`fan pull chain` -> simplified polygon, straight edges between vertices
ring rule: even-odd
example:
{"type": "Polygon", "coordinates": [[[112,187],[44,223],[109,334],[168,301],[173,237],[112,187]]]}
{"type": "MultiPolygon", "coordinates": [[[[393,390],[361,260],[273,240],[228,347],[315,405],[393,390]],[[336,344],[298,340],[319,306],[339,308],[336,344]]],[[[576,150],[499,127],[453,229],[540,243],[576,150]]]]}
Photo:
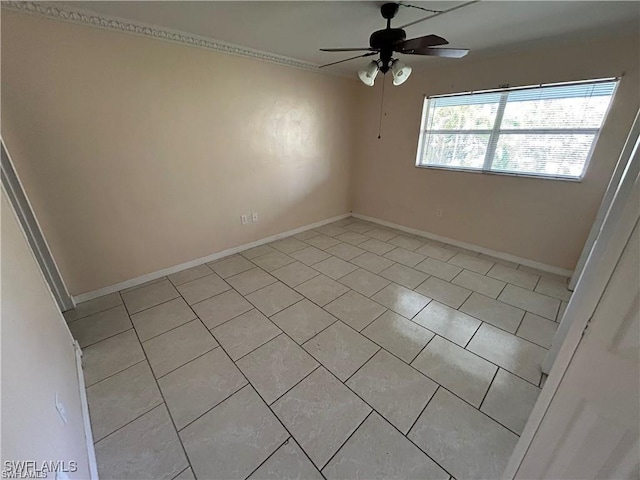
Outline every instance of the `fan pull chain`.
{"type": "Polygon", "coordinates": [[[386,74],[383,75],[382,91],[380,109],[379,126],[379,130],[378,139],[381,139],[381,130],[382,126],[383,110],[384,98],[385,84],[386,74]]]}

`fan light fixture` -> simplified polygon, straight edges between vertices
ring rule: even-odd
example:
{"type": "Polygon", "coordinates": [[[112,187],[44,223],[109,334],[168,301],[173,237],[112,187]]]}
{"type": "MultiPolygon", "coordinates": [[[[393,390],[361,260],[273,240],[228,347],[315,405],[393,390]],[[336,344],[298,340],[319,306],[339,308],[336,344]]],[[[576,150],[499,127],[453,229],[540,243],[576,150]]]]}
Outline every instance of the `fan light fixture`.
{"type": "Polygon", "coordinates": [[[366,68],[358,72],[358,76],[363,83],[368,86],[373,86],[374,82],[379,70],[378,62],[373,61],[368,64],[366,68]]]}
{"type": "Polygon", "coordinates": [[[396,60],[392,65],[393,85],[397,86],[400,85],[406,81],[410,75],[412,71],[411,67],[406,65],[398,60],[396,60]]]}

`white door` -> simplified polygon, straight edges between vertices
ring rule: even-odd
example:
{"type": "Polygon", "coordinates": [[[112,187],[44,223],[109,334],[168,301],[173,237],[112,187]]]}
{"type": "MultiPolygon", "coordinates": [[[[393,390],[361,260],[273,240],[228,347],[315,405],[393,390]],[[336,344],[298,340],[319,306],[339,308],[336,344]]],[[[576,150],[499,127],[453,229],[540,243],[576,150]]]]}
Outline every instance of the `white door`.
{"type": "Polygon", "coordinates": [[[640,317],[639,308],[640,286],[640,240],[637,224],[621,258],[542,422],[516,474],[516,478],[574,479],[639,479],[640,433],[640,317]]]}

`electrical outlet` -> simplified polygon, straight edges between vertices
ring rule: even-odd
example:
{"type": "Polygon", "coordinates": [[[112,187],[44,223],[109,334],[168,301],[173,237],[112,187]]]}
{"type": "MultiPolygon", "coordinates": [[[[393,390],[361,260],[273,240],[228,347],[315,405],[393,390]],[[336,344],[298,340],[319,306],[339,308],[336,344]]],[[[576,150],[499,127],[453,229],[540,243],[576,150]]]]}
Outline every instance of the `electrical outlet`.
{"type": "Polygon", "coordinates": [[[61,418],[65,425],[67,425],[67,419],[66,410],[63,403],[59,400],[59,398],[58,393],[56,393],[55,398],[55,406],[61,418]]]}
{"type": "Polygon", "coordinates": [[[252,215],[252,222],[254,223],[258,222],[258,212],[253,212],[252,215]]]}
{"type": "Polygon", "coordinates": [[[436,211],[436,216],[438,217],[442,217],[443,213],[443,210],[440,208],[439,207],[436,211]]]}
{"type": "Polygon", "coordinates": [[[248,224],[248,215],[241,215],[241,224],[244,225],[248,224]]]}

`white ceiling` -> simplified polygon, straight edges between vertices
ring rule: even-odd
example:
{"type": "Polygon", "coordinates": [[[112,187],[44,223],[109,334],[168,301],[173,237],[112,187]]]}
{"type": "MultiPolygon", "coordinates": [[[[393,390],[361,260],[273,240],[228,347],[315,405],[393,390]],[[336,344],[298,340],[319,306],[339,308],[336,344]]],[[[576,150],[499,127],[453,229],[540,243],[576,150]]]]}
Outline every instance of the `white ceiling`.
{"type": "MultiPolygon", "coordinates": [[[[378,11],[382,1],[278,1],[82,1],[76,2],[58,2],[72,7],[186,32],[269,52],[320,65],[349,57],[350,54],[319,52],[318,48],[351,47],[368,47],[368,38],[372,32],[385,27],[385,22],[378,11]]],[[[434,33],[447,39],[451,47],[470,48],[469,59],[503,50],[524,48],[541,43],[577,38],[598,37],[640,30],[640,2],[632,1],[481,1],[406,28],[408,38],[434,33]]],[[[391,26],[402,26],[431,14],[414,8],[401,8],[391,26]]],[[[464,3],[460,1],[415,1],[410,3],[434,10],[446,10],[464,3]]],[[[409,60],[412,66],[425,68],[438,62],[465,61],[413,56],[409,60]]],[[[361,59],[330,67],[336,73],[354,72],[369,60],[361,59]]]]}

